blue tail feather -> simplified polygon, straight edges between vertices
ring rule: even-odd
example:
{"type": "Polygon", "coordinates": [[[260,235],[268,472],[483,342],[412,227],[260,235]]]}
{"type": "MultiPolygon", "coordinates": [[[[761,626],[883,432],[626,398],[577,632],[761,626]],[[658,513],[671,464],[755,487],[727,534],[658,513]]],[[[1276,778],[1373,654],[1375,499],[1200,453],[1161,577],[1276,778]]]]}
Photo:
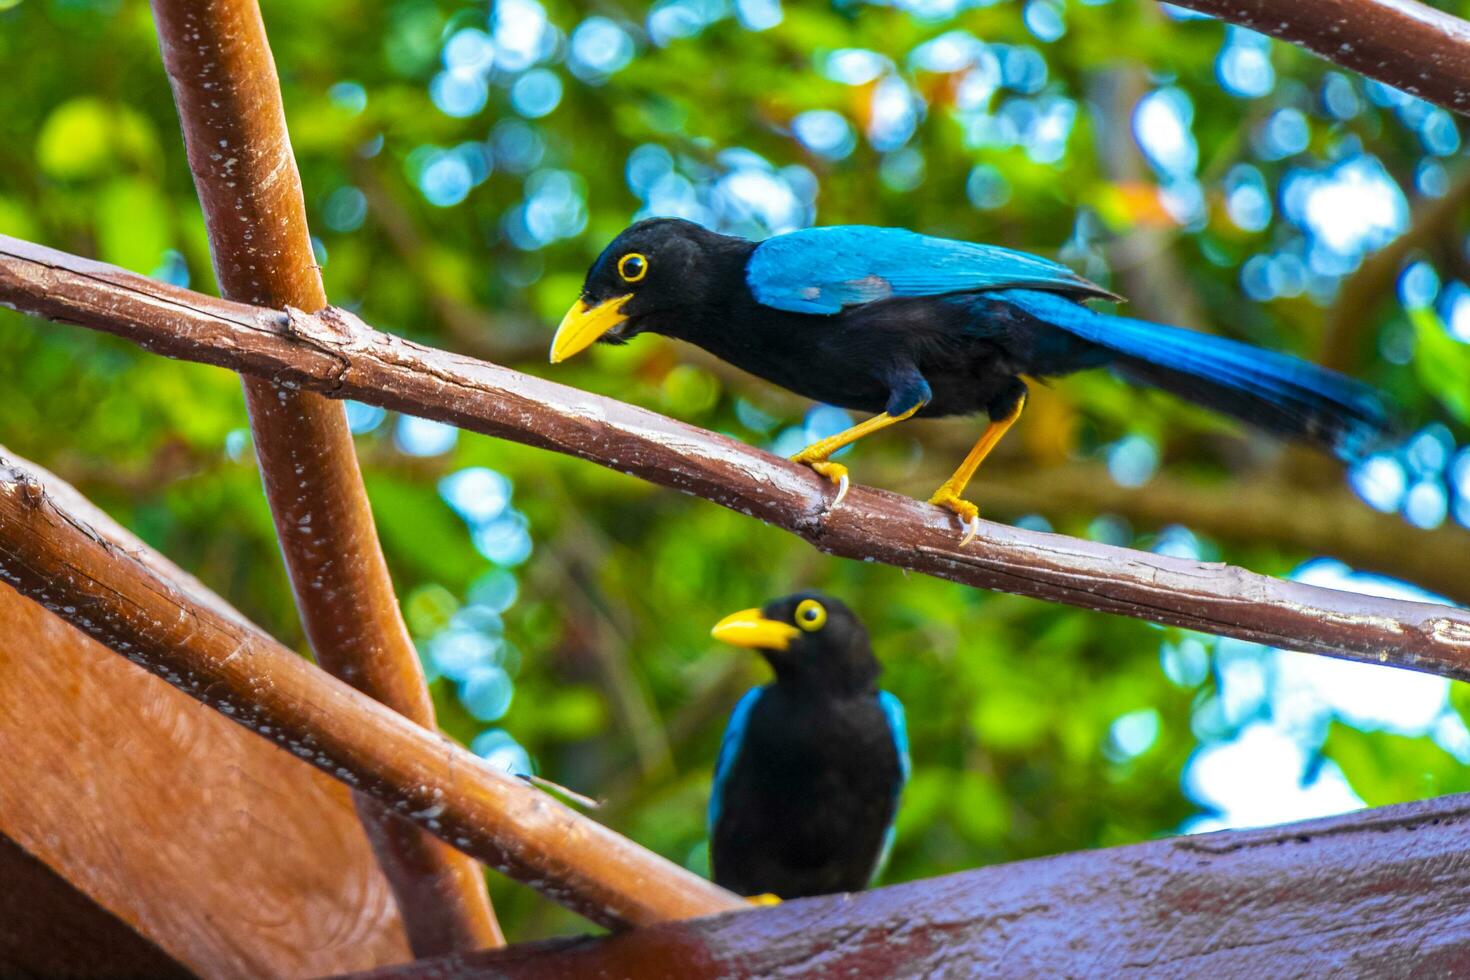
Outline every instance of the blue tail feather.
{"type": "Polygon", "coordinates": [[[1113,367],[1124,377],[1159,388],[1282,436],[1318,443],[1344,459],[1357,459],[1385,436],[1391,425],[1382,397],[1368,385],[1299,359],[1218,336],[1093,311],[1055,293],[1012,289],[999,295],[1034,317],[1114,353],[1113,367]]]}

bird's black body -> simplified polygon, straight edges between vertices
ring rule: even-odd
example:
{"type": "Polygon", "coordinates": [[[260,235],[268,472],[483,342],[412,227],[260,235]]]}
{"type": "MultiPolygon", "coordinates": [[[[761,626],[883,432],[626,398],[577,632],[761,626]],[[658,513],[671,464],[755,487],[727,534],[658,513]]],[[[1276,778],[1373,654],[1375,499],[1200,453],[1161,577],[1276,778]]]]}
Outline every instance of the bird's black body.
{"type": "Polygon", "coordinates": [[[645,330],[692,342],[733,365],[807,397],[854,410],[897,415],[920,404],[919,417],[987,413],[993,420],[1008,415],[1026,394],[1023,376],[1046,378],[1106,365],[1130,380],[1160,388],[1283,436],[1312,441],[1343,456],[1357,455],[1387,427],[1383,406],[1370,388],[1305,362],[1210,335],[1104,314],[1080,305],[1082,299],[1117,298],[1055,263],[1007,250],[918,236],[901,230],[852,227],[813,229],[757,243],[716,233],[680,219],[652,219],[632,226],[608,247],[589,272],[583,293],[585,305],[620,303],[621,319],[599,339],[617,344],[645,330]],[[619,259],[633,253],[646,257],[645,276],[631,285],[617,275],[619,259]]]}
{"type": "Polygon", "coordinates": [[[1103,363],[1107,358],[1053,329],[1054,336],[1037,336],[1046,327],[1015,308],[980,295],[963,295],[936,302],[933,297],[896,297],[849,307],[834,316],[793,312],[759,304],[747,282],[745,266],[758,244],[679,223],[702,246],[700,270],[684,280],[695,287],[683,295],[677,311],[658,309],[634,317],[610,339],[617,341],[647,330],[689,342],[742,369],[813,400],[861,412],[899,412],[927,396],[918,417],[987,413],[997,418],[1006,413],[1025,391],[1019,375],[1054,376],[1103,363]]]}
{"type": "Polygon", "coordinates": [[[917,401],[925,402],[916,417],[938,417],[984,413],[996,419],[1008,414],[1027,389],[1019,376],[1052,377],[1103,364],[1111,358],[1104,351],[1071,338],[1006,303],[982,295],[935,298],[893,298],[850,308],[832,317],[772,310],[757,304],[742,281],[710,310],[727,328],[686,331],[677,322],[663,333],[693,343],[742,369],[813,400],[861,412],[901,414],[917,401]]]}
{"type": "Polygon", "coordinates": [[[865,630],[846,606],[828,597],[806,592],[728,617],[714,630],[718,638],[762,652],[777,674],[774,683],[748,692],[733,714],[722,744],[710,805],[711,864],[715,882],[740,894],[796,897],[862,889],[869,884],[884,852],[909,766],[903,711],[895,697],[878,689],[879,666],[872,653],[865,630]],[[773,638],[731,636],[729,626],[735,620],[738,626],[785,630],[773,638]],[[802,621],[815,610],[821,610],[820,623],[802,621]]]}
{"type": "Polygon", "coordinates": [[[787,898],[863,889],[872,877],[896,811],[902,767],[876,689],[838,699],[790,690],[778,683],[761,690],[748,716],[742,744],[723,787],[723,815],[711,830],[711,863],[715,882],[741,895],[773,894],[787,898]]]}

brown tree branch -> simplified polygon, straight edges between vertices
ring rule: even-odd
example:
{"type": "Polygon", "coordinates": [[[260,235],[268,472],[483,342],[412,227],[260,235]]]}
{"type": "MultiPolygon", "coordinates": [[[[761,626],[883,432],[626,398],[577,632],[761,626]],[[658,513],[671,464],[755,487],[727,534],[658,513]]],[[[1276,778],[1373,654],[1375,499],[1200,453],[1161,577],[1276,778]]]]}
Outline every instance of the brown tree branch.
{"type": "Polygon", "coordinates": [[[1177,0],[1169,2],[1297,44],[1334,63],[1460,113],[1470,113],[1470,23],[1414,0],[1177,0]]]}
{"type": "Polygon", "coordinates": [[[249,624],[195,599],[190,581],[174,581],[164,573],[168,563],[114,541],[65,504],[70,495],[13,458],[0,457],[0,580],[138,665],[335,778],[372,797],[387,810],[596,921],[614,928],[743,908],[743,901],[571,810],[517,778],[495,770],[462,747],[398,714],[302,659],[249,624]]]}
{"type": "Polygon", "coordinates": [[[276,312],[193,293],[112,267],[0,236],[0,302],[31,314],[115,333],[163,354],[231,368],[291,386],[355,399],[574,456],[701,497],[792,532],[829,554],[889,564],[960,582],[1284,647],[1470,679],[1470,612],[1442,606],[1382,599],[1285,582],[1224,565],[1198,563],[987,523],[971,546],[961,548],[952,514],[889,492],[855,486],[840,507],[831,508],[832,485],[809,470],[731,439],[623,403],[374,331],[355,317],[332,307],[316,315],[276,312]]]}
{"type": "MultiPolygon", "coordinates": [[[[206,221],[213,262],[223,296],[252,303],[320,310],[327,302],[307,231],[303,195],[286,128],[275,67],[256,0],[152,0],[160,46],[181,119],[190,164],[206,221]]],[[[427,728],[435,725],[432,703],[383,558],[342,405],[257,378],[245,380],[246,399],[261,473],[303,625],[317,659],[324,668],[427,728]]],[[[360,816],[397,899],[415,955],[421,956],[504,943],[486,893],[482,872],[474,863],[366,800],[360,816]]]]}
{"type": "Polygon", "coordinates": [[[1143,487],[1131,488],[1117,484],[1102,465],[1081,463],[1052,467],[999,466],[983,469],[977,480],[976,499],[986,502],[987,511],[1011,517],[1039,513],[1053,520],[1114,513],[1143,529],[1178,523],[1213,539],[1247,544],[1265,542],[1299,554],[1333,556],[1358,569],[1411,581],[1460,603],[1470,604],[1470,531],[1451,524],[1432,531],[1412,527],[1397,516],[1370,510],[1345,487],[1322,490],[1305,489],[1268,477],[1244,481],[1213,484],[1161,473],[1143,487]]]}

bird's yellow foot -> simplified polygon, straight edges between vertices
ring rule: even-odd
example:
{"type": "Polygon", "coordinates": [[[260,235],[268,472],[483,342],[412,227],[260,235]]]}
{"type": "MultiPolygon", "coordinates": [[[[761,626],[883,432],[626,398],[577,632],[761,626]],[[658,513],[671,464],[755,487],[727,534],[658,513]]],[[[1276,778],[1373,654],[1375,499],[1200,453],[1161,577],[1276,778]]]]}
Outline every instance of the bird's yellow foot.
{"type": "Polygon", "coordinates": [[[804,458],[803,452],[791,457],[792,461],[808,466],[819,474],[826,477],[838,486],[838,491],[830,506],[835,508],[844,499],[849,487],[848,469],[845,465],[824,459],[812,459],[804,458]]]}
{"type": "Polygon", "coordinates": [[[929,503],[949,509],[959,517],[963,533],[960,547],[965,547],[979,531],[979,508],[973,503],[962,498],[946,485],[941,487],[930,499],[929,503]]]}
{"type": "Polygon", "coordinates": [[[771,893],[765,893],[760,895],[752,896],[746,898],[747,903],[757,907],[772,906],[780,904],[782,900],[776,895],[771,893]]]}

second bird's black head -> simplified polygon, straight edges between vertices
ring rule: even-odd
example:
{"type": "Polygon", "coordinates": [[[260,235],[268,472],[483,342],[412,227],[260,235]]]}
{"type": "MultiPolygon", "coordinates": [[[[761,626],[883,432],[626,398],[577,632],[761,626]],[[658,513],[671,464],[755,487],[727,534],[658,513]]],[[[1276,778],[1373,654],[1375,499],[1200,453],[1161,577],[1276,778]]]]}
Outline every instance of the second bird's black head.
{"type": "Polygon", "coordinates": [[[859,695],[875,691],[881,668],[873,654],[866,630],[850,608],[837,599],[815,592],[804,592],[768,602],[763,608],[742,610],[724,618],[712,629],[712,637],[730,644],[756,650],[770,663],[780,685],[823,695],[859,695]]]}
{"type": "Polygon", "coordinates": [[[703,320],[722,306],[721,299],[732,292],[744,289],[744,264],[756,243],[716,233],[683,219],[660,218],[641,221],[622,232],[593,263],[587,275],[578,301],[563,319],[553,339],[550,355],[551,363],[561,362],[597,342],[620,343],[643,331],[678,336],[699,330],[703,320]]]}

